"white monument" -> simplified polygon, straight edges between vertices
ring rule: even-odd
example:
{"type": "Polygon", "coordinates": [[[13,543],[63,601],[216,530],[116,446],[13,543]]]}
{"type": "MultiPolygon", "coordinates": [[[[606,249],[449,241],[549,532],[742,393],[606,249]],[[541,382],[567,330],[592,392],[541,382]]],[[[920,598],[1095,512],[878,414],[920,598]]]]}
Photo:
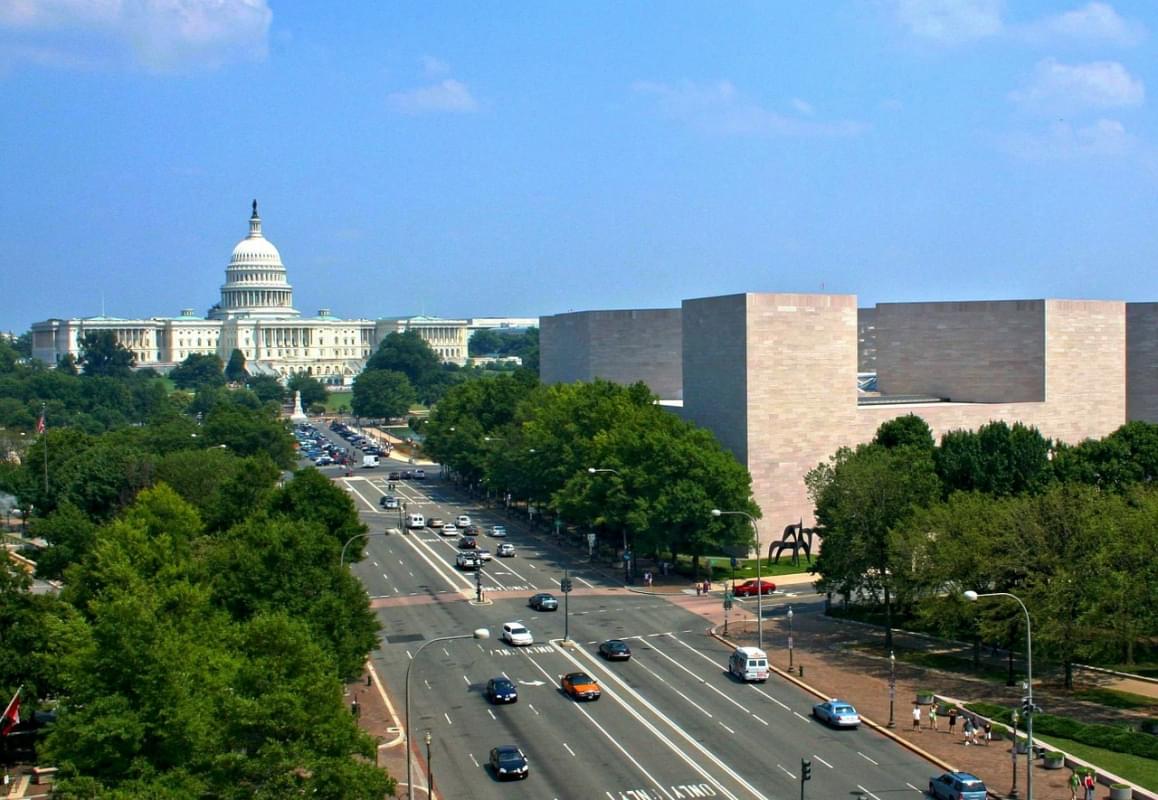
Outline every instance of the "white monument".
{"type": "Polygon", "coordinates": [[[303,423],[308,421],[308,417],[304,412],[302,408],[300,391],[295,392],[294,408],[290,418],[293,423],[303,423]]]}

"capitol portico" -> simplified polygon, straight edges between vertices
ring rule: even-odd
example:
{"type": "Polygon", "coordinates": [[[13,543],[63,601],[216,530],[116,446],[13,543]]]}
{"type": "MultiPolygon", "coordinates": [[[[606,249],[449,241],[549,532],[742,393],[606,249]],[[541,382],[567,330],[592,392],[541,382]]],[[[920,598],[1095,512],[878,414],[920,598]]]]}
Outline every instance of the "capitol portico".
{"type": "Polygon", "coordinates": [[[85,335],[109,330],[134,355],[136,366],[168,370],[194,354],[216,355],[227,363],[235,349],[243,353],[250,375],[266,374],[284,378],[302,372],[332,386],[348,384],[362,371],[368,358],[389,333],[415,330],[446,363],[466,364],[470,323],[463,319],[443,319],[425,316],[383,319],[341,319],[322,308],[315,317],[303,317],[293,304],[293,291],[278,248],[263,235],[261,218],[254,200],[247,236],[234,247],[220,291],[220,299],[203,318],[186,308],[176,317],[126,319],[104,316],[47,320],[32,324],[33,357],[52,365],[68,354],[79,359],[85,335]]]}

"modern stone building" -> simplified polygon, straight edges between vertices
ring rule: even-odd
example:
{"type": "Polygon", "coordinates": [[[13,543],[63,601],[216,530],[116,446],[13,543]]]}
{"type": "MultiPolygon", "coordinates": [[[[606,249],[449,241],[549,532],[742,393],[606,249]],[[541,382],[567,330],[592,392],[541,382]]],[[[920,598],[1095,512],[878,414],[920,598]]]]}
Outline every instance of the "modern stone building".
{"type": "Polygon", "coordinates": [[[187,308],[177,317],[156,317],[132,320],[104,316],[48,320],[32,324],[33,357],[52,365],[68,354],[79,358],[81,342],[86,334],[111,330],[118,342],[133,352],[137,366],[168,370],[193,354],[217,355],[226,363],[236,348],[244,354],[249,374],[266,374],[286,378],[301,371],[329,385],[350,384],[388,333],[415,330],[446,362],[466,364],[468,329],[466,320],[444,320],[428,316],[374,320],[337,318],[324,308],[314,317],[304,317],[293,305],[292,289],[278,249],[263,235],[261,219],[254,200],[248,235],[234,247],[217,302],[203,319],[187,308]]]}
{"type": "Polygon", "coordinates": [[[670,386],[678,379],[682,385],[682,416],[710,430],[751,471],[755,497],[764,512],[764,541],[778,537],[784,525],[812,518],[803,475],[838,449],[870,440],[881,423],[913,412],[927,421],[936,437],[953,429],[974,429],[994,419],[1036,426],[1044,436],[1067,442],[1105,436],[1132,418],[1158,422],[1158,304],[1059,300],[878,304],[871,315],[879,395],[870,398],[858,392],[855,378],[864,358],[865,325],[853,295],[740,294],[685,300],[680,311],[682,363],[679,370],[663,361],[642,368],[640,352],[669,353],[671,342],[635,343],[658,334],[654,320],[640,317],[632,330],[632,312],[581,312],[542,318],[541,373],[545,381],[605,378],[626,384],[642,379],[663,399],[677,398],[670,386]],[[615,319],[615,339],[633,344],[621,350],[610,346],[599,322],[615,319]]]}

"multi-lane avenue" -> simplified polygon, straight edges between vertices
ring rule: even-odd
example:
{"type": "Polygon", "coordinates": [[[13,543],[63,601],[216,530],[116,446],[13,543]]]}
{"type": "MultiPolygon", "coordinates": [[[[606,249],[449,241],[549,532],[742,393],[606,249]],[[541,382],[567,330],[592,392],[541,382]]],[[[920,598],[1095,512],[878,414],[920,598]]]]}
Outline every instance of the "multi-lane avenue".
{"type": "MultiPolygon", "coordinates": [[[[403,481],[387,489],[387,470],[401,468],[384,459],[381,468],[335,477],[349,491],[370,531],[363,559],[351,566],[370,594],[382,624],[382,640],[372,659],[400,717],[404,711],[404,676],[419,647],[436,637],[459,636],[486,626],[490,640],[459,639],[429,645],[412,666],[411,729],[417,742],[430,730],[434,779],[439,797],[634,798],[799,798],[801,759],[812,761],[806,798],[870,798],[920,797],[932,767],[868,728],[834,731],[809,718],[816,698],[775,676],[765,684],[740,684],[725,671],[729,648],[707,634],[706,604],[718,605],[719,598],[672,597],[627,591],[577,553],[503,515],[471,503],[433,469],[427,481],[403,481]],[[463,513],[488,532],[493,524],[505,524],[518,556],[490,561],[482,571],[483,602],[477,602],[475,573],[456,569],[457,540],[426,528],[403,534],[398,510],[380,508],[379,499],[388,493],[396,495],[413,511],[450,520],[463,513]],[[514,743],[526,753],[531,771],[525,782],[499,783],[486,765],[491,747],[514,743]],[[567,600],[569,639],[564,641],[564,604],[555,612],[533,612],[526,601],[536,591],[558,592],[565,569],[576,587],[567,600]],[[561,674],[583,670],[599,681],[602,699],[586,703],[573,702],[558,689],[561,674]],[[483,693],[488,679],[505,675],[519,688],[518,702],[494,707],[483,693]],[[611,637],[626,640],[634,653],[630,661],[609,663],[597,656],[598,643],[611,637]],[[516,648],[498,639],[503,622],[521,621],[534,634],[534,645],[516,648]]],[[[499,541],[482,535],[478,542],[493,551],[499,541]]]]}

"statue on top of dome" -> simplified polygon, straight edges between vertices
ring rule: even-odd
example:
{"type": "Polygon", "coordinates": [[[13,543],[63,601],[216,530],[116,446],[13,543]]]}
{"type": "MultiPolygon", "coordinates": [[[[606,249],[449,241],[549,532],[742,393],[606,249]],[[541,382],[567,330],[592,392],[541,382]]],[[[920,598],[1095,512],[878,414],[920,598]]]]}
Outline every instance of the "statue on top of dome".
{"type": "Polygon", "coordinates": [[[257,201],[255,198],[252,203],[253,215],[253,216],[257,216],[257,201]]]}

